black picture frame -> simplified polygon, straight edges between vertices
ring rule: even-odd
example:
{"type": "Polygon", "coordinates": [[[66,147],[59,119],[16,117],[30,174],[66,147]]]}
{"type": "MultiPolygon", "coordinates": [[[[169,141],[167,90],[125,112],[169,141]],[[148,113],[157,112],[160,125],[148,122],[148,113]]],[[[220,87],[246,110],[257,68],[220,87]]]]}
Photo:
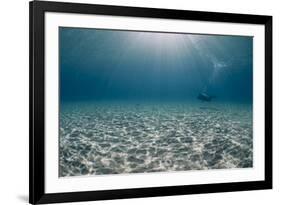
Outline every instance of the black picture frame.
{"type": "Polygon", "coordinates": [[[222,192],[249,190],[272,189],[272,16],[207,12],[146,8],[84,4],[53,2],[33,1],[29,3],[30,19],[30,29],[29,33],[30,51],[30,71],[29,75],[30,81],[29,89],[30,95],[29,120],[30,126],[29,130],[30,136],[29,150],[30,154],[29,161],[29,203],[34,204],[98,200],[131,198],[175,195],[192,194],[222,192]],[[170,19],[195,20],[200,21],[254,24],[265,25],[265,128],[265,180],[261,181],[253,181],[229,183],[190,185],[161,187],[95,191],[63,193],[45,193],[45,162],[44,158],[45,148],[44,140],[45,126],[45,82],[44,78],[45,74],[44,69],[45,60],[44,55],[44,35],[45,29],[44,14],[48,12],[76,13],[85,14],[96,14],[120,16],[143,17],[170,19]]]}

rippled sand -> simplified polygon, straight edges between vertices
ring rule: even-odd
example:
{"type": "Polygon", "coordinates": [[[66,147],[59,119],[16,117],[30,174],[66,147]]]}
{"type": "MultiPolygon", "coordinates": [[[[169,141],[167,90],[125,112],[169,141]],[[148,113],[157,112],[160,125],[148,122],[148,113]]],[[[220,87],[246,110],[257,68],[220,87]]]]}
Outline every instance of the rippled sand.
{"type": "Polygon", "coordinates": [[[170,171],[199,170],[212,169],[242,168],[251,167],[253,163],[252,154],[252,107],[243,105],[224,106],[212,103],[204,103],[200,104],[183,105],[175,104],[162,105],[146,104],[62,104],[60,115],[60,140],[59,163],[59,176],[99,175],[107,174],[136,173],[170,171]]]}

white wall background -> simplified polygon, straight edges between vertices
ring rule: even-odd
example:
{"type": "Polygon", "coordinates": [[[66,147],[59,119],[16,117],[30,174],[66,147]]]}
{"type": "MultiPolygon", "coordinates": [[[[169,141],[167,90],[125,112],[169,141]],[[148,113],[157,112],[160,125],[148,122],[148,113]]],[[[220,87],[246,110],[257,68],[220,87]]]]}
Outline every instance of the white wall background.
{"type": "MultiPolygon", "coordinates": [[[[0,36],[0,137],[0,204],[27,204],[28,198],[28,86],[28,47],[29,43],[28,28],[28,0],[17,0],[11,1],[7,0],[0,3],[0,21],[1,25],[0,36]]],[[[126,0],[72,0],[72,2],[81,2],[103,4],[134,6],[209,11],[243,13],[273,15],[273,54],[273,60],[274,112],[274,186],[274,190],[228,193],[208,194],[150,198],[92,202],[80,203],[79,204],[113,205],[150,204],[214,204],[218,205],[223,204],[233,205],[242,204],[277,204],[281,199],[280,165],[281,127],[281,91],[281,62],[280,58],[281,52],[281,7],[278,0],[258,0],[254,1],[248,0],[234,0],[230,1],[222,0],[126,0]]]]}

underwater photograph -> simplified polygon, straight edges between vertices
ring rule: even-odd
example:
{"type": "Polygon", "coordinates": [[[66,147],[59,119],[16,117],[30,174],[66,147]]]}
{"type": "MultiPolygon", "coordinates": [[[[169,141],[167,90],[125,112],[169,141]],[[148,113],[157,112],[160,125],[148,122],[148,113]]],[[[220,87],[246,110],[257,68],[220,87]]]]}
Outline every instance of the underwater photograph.
{"type": "Polygon", "coordinates": [[[253,36],[240,36],[138,31],[85,28],[59,27],[59,171],[59,177],[146,173],[159,172],[193,171],[221,169],[244,169],[253,167],[253,36]]]}

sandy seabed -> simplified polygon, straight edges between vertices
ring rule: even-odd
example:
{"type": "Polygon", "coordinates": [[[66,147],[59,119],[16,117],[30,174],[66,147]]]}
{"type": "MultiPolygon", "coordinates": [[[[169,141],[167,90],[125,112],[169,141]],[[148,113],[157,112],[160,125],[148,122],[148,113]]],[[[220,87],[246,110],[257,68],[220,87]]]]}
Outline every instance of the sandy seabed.
{"type": "Polygon", "coordinates": [[[240,104],[227,105],[212,103],[178,104],[126,104],[80,103],[66,103],[61,105],[60,116],[59,159],[59,177],[70,176],[115,174],[195,170],[239,168],[253,167],[252,119],[252,106],[240,104]]]}

